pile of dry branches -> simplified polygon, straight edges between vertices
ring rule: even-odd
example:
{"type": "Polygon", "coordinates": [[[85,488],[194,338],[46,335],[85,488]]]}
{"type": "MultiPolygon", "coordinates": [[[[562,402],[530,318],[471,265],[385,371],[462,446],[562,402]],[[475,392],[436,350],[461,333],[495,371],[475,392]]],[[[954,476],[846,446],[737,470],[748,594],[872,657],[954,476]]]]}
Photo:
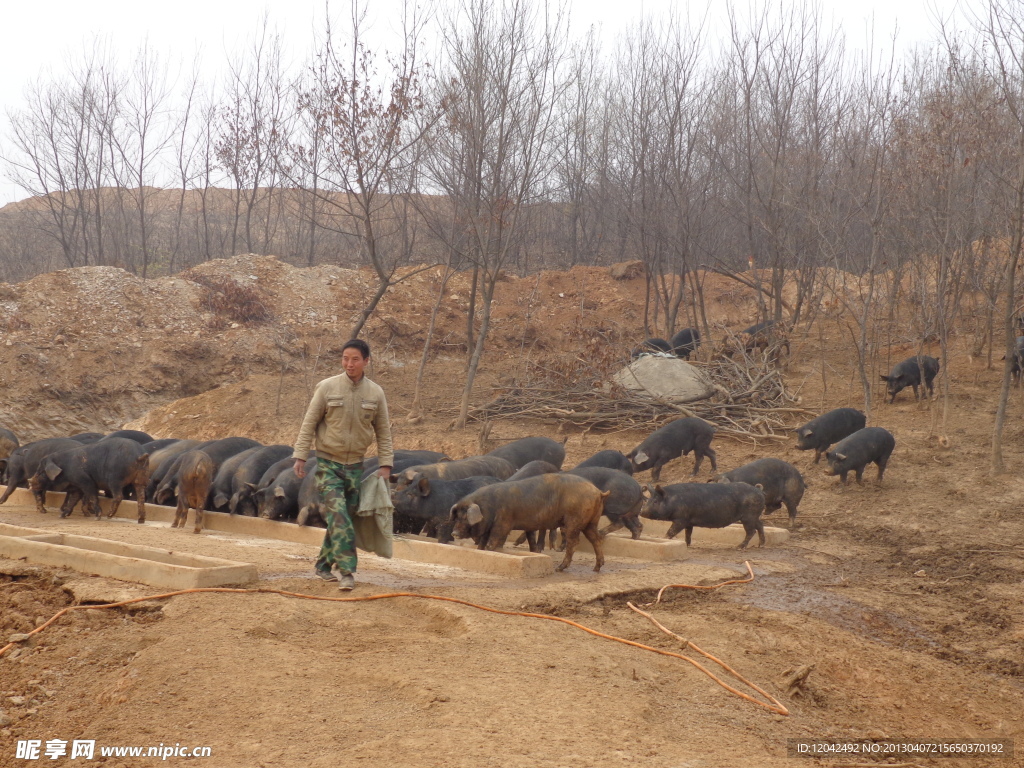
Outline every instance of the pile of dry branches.
{"type": "Polygon", "coordinates": [[[739,353],[738,358],[719,355],[709,362],[691,362],[703,370],[715,387],[715,393],[707,400],[680,405],[645,393],[626,390],[610,382],[612,370],[582,359],[527,363],[523,375],[499,389],[496,399],[469,411],[469,419],[482,422],[511,418],[530,418],[573,425],[584,430],[613,431],[631,429],[653,429],[682,416],[697,416],[717,425],[720,434],[742,439],[787,439],[780,433],[787,430],[795,415],[814,416],[818,414],[793,406],[797,399],[787,390],[782,373],[770,355],[739,353]]]}

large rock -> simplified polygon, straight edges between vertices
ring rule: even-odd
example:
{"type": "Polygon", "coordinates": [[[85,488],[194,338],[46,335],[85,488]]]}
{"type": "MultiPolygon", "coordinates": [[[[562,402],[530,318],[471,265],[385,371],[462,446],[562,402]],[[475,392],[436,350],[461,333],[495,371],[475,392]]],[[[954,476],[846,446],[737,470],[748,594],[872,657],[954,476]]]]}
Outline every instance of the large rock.
{"type": "Polygon", "coordinates": [[[637,394],[678,404],[701,400],[710,396],[715,391],[712,383],[700,368],[680,359],[664,355],[643,355],[621,370],[612,377],[613,382],[624,389],[637,394]]]}

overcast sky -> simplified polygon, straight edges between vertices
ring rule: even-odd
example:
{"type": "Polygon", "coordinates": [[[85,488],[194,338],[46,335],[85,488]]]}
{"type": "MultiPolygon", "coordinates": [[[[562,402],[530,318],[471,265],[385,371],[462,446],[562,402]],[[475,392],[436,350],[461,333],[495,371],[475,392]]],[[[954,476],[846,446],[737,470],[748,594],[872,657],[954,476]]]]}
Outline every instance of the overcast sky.
{"type": "MultiPolygon", "coordinates": [[[[187,71],[199,55],[205,66],[215,73],[230,52],[246,44],[266,12],[272,27],[281,33],[294,59],[301,60],[311,46],[315,30],[322,28],[326,0],[174,0],[158,3],[118,0],[30,0],[5,4],[0,35],[0,133],[7,134],[6,111],[22,106],[25,86],[50,71],[61,73],[67,60],[81,54],[98,36],[106,39],[128,59],[144,41],[171,60],[182,61],[187,71]]],[[[935,19],[940,15],[949,17],[958,6],[982,5],[983,0],[854,0],[835,0],[822,4],[825,21],[832,17],[845,33],[849,46],[861,46],[873,28],[876,41],[885,41],[896,35],[899,49],[936,39],[935,19]]],[[[577,0],[570,15],[577,33],[594,24],[600,28],[605,45],[610,45],[618,32],[643,16],[662,16],[674,9],[682,11],[706,7],[699,0],[689,3],[674,0],[577,0]]],[[[373,0],[368,4],[379,33],[387,30],[389,14],[398,4],[398,0],[373,0]]],[[[712,20],[707,33],[716,38],[725,31],[716,16],[725,6],[724,0],[711,0],[712,20]]],[[[0,177],[0,206],[23,196],[11,183],[0,177]]],[[[332,15],[347,9],[347,2],[336,0],[330,4],[332,15]]]]}

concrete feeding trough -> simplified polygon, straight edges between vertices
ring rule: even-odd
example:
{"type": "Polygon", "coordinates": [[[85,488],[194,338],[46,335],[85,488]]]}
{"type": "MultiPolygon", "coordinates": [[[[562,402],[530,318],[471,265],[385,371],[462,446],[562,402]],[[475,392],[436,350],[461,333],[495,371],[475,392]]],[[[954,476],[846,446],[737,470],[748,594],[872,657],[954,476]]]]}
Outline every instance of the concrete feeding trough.
{"type": "MultiPolygon", "coordinates": [[[[393,545],[393,558],[415,562],[448,566],[511,578],[537,578],[554,573],[551,559],[544,555],[525,552],[488,552],[441,544],[423,537],[403,534],[396,536],[393,545]]],[[[318,546],[323,542],[324,528],[300,526],[290,523],[218,512],[204,512],[204,531],[215,531],[318,546]]],[[[146,522],[173,522],[175,508],[146,503],[146,522]]],[[[11,503],[34,506],[34,496],[26,489],[18,489],[11,495],[11,503]]],[[[135,502],[124,501],[118,510],[117,517],[134,521],[137,514],[135,502]]],[[[48,493],[47,507],[58,507],[64,498],[64,493],[48,493]]],[[[172,536],[193,536],[188,524],[184,530],[171,532],[172,536]]],[[[105,514],[109,509],[110,499],[100,498],[100,504],[105,514]]],[[[24,529],[39,534],[37,529],[24,529]]]]}
{"type": "MultiPolygon", "coordinates": [[[[692,547],[712,547],[739,546],[745,535],[742,525],[737,523],[723,528],[712,528],[694,527],[692,535],[692,547]]],[[[685,548],[684,532],[680,532],[674,540],[663,539],[672,525],[671,521],[659,521],[643,518],[643,538],[651,537],[670,542],[678,541],[685,548]]],[[[787,542],[791,533],[785,529],[764,525],[765,546],[776,546],[787,542]]],[[[628,532],[621,531],[610,534],[608,538],[628,536],[628,532]]],[[[756,547],[758,541],[756,533],[747,547],[756,547]]]]}
{"type": "Polygon", "coordinates": [[[90,537],[3,525],[0,531],[0,556],[35,564],[70,568],[82,572],[174,590],[244,584],[257,580],[255,565],[90,537]],[[20,532],[10,531],[19,528],[20,532]]]}
{"type": "MultiPolygon", "coordinates": [[[[507,547],[495,552],[477,550],[470,540],[461,546],[443,545],[424,537],[403,534],[395,537],[393,552],[394,559],[453,567],[511,578],[540,578],[553,573],[553,562],[550,556],[507,547]]],[[[644,519],[644,532],[640,539],[634,541],[627,530],[621,530],[605,537],[603,550],[606,557],[621,557],[654,562],[668,562],[686,559],[694,547],[736,547],[744,537],[742,526],[738,524],[721,529],[694,528],[691,547],[689,551],[681,534],[671,541],[663,537],[672,523],[644,519]]],[[[325,529],[217,512],[205,512],[203,529],[318,546],[323,539],[325,529]]],[[[170,522],[174,519],[175,508],[146,504],[147,522],[170,522]]],[[[788,540],[789,530],[765,526],[766,546],[776,546],[788,540]]],[[[34,500],[29,490],[17,489],[10,499],[16,504],[33,505],[34,500]]],[[[123,502],[118,512],[117,518],[134,519],[136,515],[135,503],[123,502]]],[[[49,493],[46,504],[52,508],[63,502],[64,493],[49,493]]],[[[593,551],[589,542],[581,535],[577,550],[589,553],[593,551]]],[[[0,525],[0,536],[4,536],[3,528],[14,528],[39,536],[40,530],[0,525]]],[[[173,536],[191,536],[191,527],[174,532],[173,536]]],[[[100,503],[105,513],[109,508],[110,500],[101,498],[100,503]]],[[[520,532],[513,532],[508,541],[514,541],[520,532]]],[[[601,527],[609,523],[603,517],[601,527]]],[[[114,577],[140,581],[131,577],[114,577]]],[[[756,537],[751,544],[756,547],[756,537]]],[[[155,586],[170,586],[162,583],[155,586]]]]}
{"type": "Polygon", "coordinates": [[[450,566],[515,578],[537,578],[549,575],[555,571],[551,558],[544,554],[504,549],[500,551],[482,551],[477,549],[471,540],[456,540],[455,545],[438,543],[432,539],[404,534],[396,537],[394,544],[394,557],[419,562],[450,566]]]}
{"type": "MultiPolygon", "coordinates": [[[[640,560],[666,562],[683,560],[689,557],[689,551],[682,539],[671,540],[643,535],[635,541],[627,531],[625,535],[616,532],[606,536],[601,544],[605,557],[625,557],[640,560]]],[[[577,549],[584,552],[594,552],[591,543],[581,535],[577,549]]]]}

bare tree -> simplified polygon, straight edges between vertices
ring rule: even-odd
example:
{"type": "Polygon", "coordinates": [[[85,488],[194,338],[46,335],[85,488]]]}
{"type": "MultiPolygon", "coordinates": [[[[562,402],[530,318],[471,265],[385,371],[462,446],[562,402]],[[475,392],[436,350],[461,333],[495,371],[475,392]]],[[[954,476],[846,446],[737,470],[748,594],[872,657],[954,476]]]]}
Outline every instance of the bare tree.
{"type": "Polygon", "coordinates": [[[708,175],[715,172],[708,156],[707,131],[707,105],[712,83],[698,76],[697,67],[702,51],[698,42],[702,31],[688,29],[673,16],[665,25],[646,19],[626,37],[621,50],[613,100],[611,133],[613,184],[624,231],[633,251],[644,261],[646,281],[644,329],[651,336],[651,314],[657,327],[659,315],[663,316],[664,335],[669,338],[676,328],[685,295],[688,271],[695,266],[699,240],[706,225],[708,175]]]}
{"type": "Polygon", "coordinates": [[[1014,318],[1016,306],[1016,273],[1024,243],[1024,19],[1020,16],[1017,4],[1009,0],[989,0],[987,12],[974,20],[989,55],[992,75],[1006,110],[1012,118],[1017,139],[1013,154],[999,167],[994,167],[995,181],[1004,191],[1002,198],[1005,202],[1009,233],[1008,255],[1005,263],[1003,324],[1005,357],[1003,378],[993,431],[991,470],[994,475],[1006,471],[1001,450],[1015,350],[1014,318]]]}
{"type": "Polygon", "coordinates": [[[898,178],[890,150],[893,134],[903,115],[903,103],[898,97],[899,75],[890,52],[871,52],[864,57],[860,82],[843,103],[832,182],[834,189],[831,209],[818,220],[825,235],[822,242],[835,269],[832,291],[856,351],[857,370],[862,388],[864,410],[869,419],[872,411],[872,361],[877,351],[877,328],[881,273],[891,266],[886,259],[887,232],[892,213],[894,188],[898,178]]]}
{"type": "Polygon", "coordinates": [[[286,144],[285,120],[291,108],[288,102],[280,37],[268,31],[268,23],[265,17],[245,60],[231,63],[223,105],[219,109],[216,131],[215,154],[220,166],[232,181],[234,200],[234,216],[230,249],[231,254],[238,253],[240,233],[246,251],[266,253],[271,239],[273,198],[286,144]],[[261,228],[258,215],[264,216],[261,228]]]}
{"type": "Polygon", "coordinates": [[[579,263],[592,264],[597,262],[608,228],[605,222],[606,185],[602,184],[609,145],[605,128],[608,105],[608,88],[595,36],[591,33],[573,53],[569,88],[558,106],[558,120],[554,143],[555,161],[552,171],[555,204],[547,234],[564,260],[558,265],[571,267],[579,263]]]}
{"type": "Polygon", "coordinates": [[[981,62],[950,39],[948,48],[932,57],[918,57],[909,76],[909,92],[915,94],[914,121],[907,120],[894,138],[894,150],[903,159],[898,188],[898,236],[915,255],[910,268],[920,353],[930,338],[938,341],[943,362],[940,375],[942,398],[942,435],[946,433],[949,409],[949,342],[955,321],[961,316],[961,303],[968,289],[976,242],[986,233],[988,204],[985,193],[989,147],[1001,143],[991,128],[998,98],[981,62]]]}
{"type": "Polygon", "coordinates": [[[565,22],[562,15],[532,6],[527,0],[465,0],[444,27],[445,69],[441,77],[437,103],[444,105],[444,116],[429,136],[430,154],[426,157],[424,182],[447,194],[458,231],[447,245],[466,249],[458,255],[473,264],[479,278],[480,326],[470,350],[470,358],[457,427],[466,425],[473,386],[489,329],[494,292],[502,270],[522,245],[529,206],[540,199],[556,114],[555,105],[567,87],[561,71],[565,55],[565,22]]]}
{"type": "Polygon", "coordinates": [[[410,3],[404,6],[402,50],[386,62],[386,71],[381,71],[377,57],[364,40],[365,10],[357,0],[351,0],[350,25],[344,38],[334,36],[329,23],[324,43],[316,57],[311,85],[300,97],[300,108],[307,117],[304,148],[296,155],[307,177],[316,181],[312,193],[329,215],[328,227],[357,241],[364,257],[377,276],[377,289],[361,311],[350,334],[356,337],[389,287],[394,283],[396,270],[411,258],[412,228],[402,196],[408,194],[410,175],[405,164],[411,147],[421,136],[413,117],[422,109],[421,86],[422,73],[417,57],[424,20],[410,3]]]}
{"type": "Polygon", "coordinates": [[[108,141],[111,122],[116,109],[117,85],[98,41],[82,60],[75,63],[69,76],[62,80],[38,81],[28,89],[26,109],[8,112],[14,151],[5,161],[8,177],[31,195],[41,198],[49,219],[43,226],[45,232],[59,243],[64,260],[69,267],[104,262],[104,213],[106,201],[102,188],[109,180],[108,141]]]}
{"type": "Polygon", "coordinates": [[[821,162],[828,149],[826,142],[836,116],[828,108],[834,103],[843,48],[837,34],[825,32],[817,10],[806,3],[784,8],[780,3],[776,21],[769,18],[774,9],[770,5],[752,19],[748,30],[731,9],[731,59],[725,95],[733,99],[731,133],[735,138],[732,146],[724,145],[723,167],[727,169],[735,192],[734,217],[743,230],[741,242],[754,270],[745,280],[736,267],[720,261],[722,272],[752,287],[766,317],[780,322],[787,307],[793,323],[799,319],[800,305],[813,282],[798,282],[797,302],[788,305],[783,293],[787,279],[787,271],[797,264],[809,269],[815,263],[805,255],[818,249],[819,241],[813,224],[823,203],[821,192],[827,164],[821,162]],[[767,269],[767,286],[762,271],[767,269]]]}
{"type": "Polygon", "coordinates": [[[175,122],[168,112],[171,90],[168,83],[166,66],[152,50],[144,46],[138,51],[130,68],[131,73],[122,85],[117,119],[110,133],[112,176],[119,190],[118,199],[129,198],[133,204],[137,220],[142,277],[147,276],[151,260],[151,226],[149,208],[149,200],[157,190],[157,161],[174,139],[175,122]]]}

